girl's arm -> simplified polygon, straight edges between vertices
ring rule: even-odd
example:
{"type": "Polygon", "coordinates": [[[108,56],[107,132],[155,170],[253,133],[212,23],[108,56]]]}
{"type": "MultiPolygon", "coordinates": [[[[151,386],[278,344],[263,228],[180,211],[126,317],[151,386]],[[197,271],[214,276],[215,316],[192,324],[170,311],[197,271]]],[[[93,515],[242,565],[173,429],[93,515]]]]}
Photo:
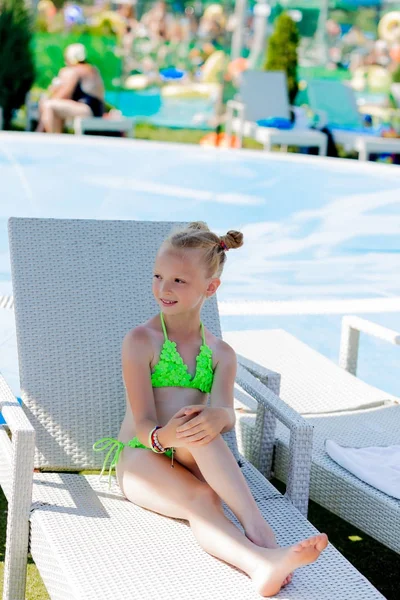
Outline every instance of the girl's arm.
{"type": "Polygon", "coordinates": [[[221,413],[225,415],[224,419],[226,422],[221,433],[231,430],[235,425],[234,396],[234,386],[237,368],[237,360],[235,351],[225,342],[221,340],[219,343],[219,358],[214,373],[214,377],[212,389],[210,395],[210,404],[212,408],[220,409],[221,413]]]}
{"type": "Polygon", "coordinates": [[[176,430],[178,440],[185,440],[190,445],[202,445],[209,442],[219,434],[231,430],[235,424],[235,414],[233,406],[234,396],[234,384],[236,375],[237,361],[235,352],[226,342],[218,341],[218,359],[214,374],[213,384],[210,396],[210,407],[202,405],[191,405],[184,409],[185,415],[194,417],[186,423],[179,426],[176,430]]]}
{"type": "Polygon", "coordinates": [[[149,334],[144,326],[139,326],[128,333],[125,337],[122,346],[122,370],[128,398],[137,428],[137,436],[142,444],[148,445],[148,440],[149,432],[158,424],[153,392],[151,383],[150,368],[151,361],[153,357],[153,352],[149,334]]]}

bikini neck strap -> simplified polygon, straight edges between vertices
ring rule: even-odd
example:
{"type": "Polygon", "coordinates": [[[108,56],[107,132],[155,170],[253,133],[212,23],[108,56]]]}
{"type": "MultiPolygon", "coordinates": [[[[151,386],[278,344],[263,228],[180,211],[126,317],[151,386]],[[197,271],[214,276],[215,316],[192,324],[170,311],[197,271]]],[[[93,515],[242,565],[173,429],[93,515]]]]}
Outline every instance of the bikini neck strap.
{"type": "MultiPolygon", "coordinates": [[[[163,314],[164,313],[160,312],[160,317],[165,340],[166,340],[170,339],[168,337],[163,314]]],[[[203,321],[200,321],[201,331],[203,345],[206,345],[205,339],[205,335],[204,326],[202,322],[203,321]]]]}
{"type": "Polygon", "coordinates": [[[164,320],[163,314],[164,313],[160,312],[160,315],[162,327],[164,335],[165,340],[168,340],[168,337],[164,320]]]}
{"type": "Polygon", "coordinates": [[[205,336],[204,326],[202,320],[200,323],[201,327],[202,339],[203,345],[206,345],[205,336]]]}

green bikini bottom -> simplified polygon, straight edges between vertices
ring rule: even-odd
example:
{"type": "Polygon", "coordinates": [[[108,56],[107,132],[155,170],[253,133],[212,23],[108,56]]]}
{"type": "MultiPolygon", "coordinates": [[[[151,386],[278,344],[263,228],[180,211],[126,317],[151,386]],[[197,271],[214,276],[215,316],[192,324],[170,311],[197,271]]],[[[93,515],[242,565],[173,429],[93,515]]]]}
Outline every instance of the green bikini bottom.
{"type": "MultiPolygon", "coordinates": [[[[101,473],[100,474],[100,478],[102,477],[107,466],[108,462],[110,458],[109,473],[109,490],[111,486],[111,481],[112,469],[115,468],[119,460],[121,453],[125,446],[133,448],[139,448],[151,450],[149,447],[142,444],[136,436],[126,444],[112,437],[106,437],[96,441],[93,445],[93,451],[104,451],[109,449],[104,461],[101,473]],[[113,457],[110,456],[114,453],[113,457]]],[[[173,450],[171,449],[167,449],[164,454],[171,458],[173,450]]]]}

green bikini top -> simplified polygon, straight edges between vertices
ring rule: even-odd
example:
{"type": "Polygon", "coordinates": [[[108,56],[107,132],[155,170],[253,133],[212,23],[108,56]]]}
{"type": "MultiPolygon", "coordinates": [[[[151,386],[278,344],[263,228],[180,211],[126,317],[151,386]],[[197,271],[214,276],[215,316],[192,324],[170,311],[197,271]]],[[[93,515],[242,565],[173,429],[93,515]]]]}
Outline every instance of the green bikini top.
{"type": "Polygon", "coordinates": [[[196,359],[196,370],[193,378],[188,371],[188,368],[177,350],[176,343],[168,339],[163,314],[160,313],[161,322],[165,339],[161,349],[159,361],[154,367],[151,377],[151,382],[153,387],[175,387],[194,388],[207,393],[211,392],[214,374],[212,364],[212,351],[205,341],[204,325],[201,321],[202,344],[196,359]]]}

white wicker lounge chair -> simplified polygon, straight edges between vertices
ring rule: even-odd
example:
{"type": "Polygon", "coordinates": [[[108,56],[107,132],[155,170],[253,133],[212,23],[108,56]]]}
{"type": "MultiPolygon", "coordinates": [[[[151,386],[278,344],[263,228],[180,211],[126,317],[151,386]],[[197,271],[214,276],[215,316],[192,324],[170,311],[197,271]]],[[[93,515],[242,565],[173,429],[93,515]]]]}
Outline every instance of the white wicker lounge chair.
{"type": "MultiPolygon", "coordinates": [[[[136,507],[124,498],[113,478],[112,489],[96,475],[80,475],[63,472],[100,467],[103,457],[91,450],[94,441],[105,435],[116,436],[126,408],[120,365],[120,345],[125,332],[158,310],[151,296],[151,266],[157,247],[170,231],[171,223],[12,218],[9,227],[13,283],[23,409],[19,405],[3,380],[0,386],[0,404],[12,435],[11,442],[5,428],[0,429],[0,482],[9,502],[3,600],[24,600],[26,558],[28,546],[52,600],[184,599],[199,600],[258,599],[249,579],[240,572],[202,552],[186,524],[136,507]],[[34,467],[57,472],[32,472],[34,467]],[[162,548],[161,558],[153,550],[162,548]]],[[[238,382],[261,405],[256,427],[272,428],[271,413],[291,430],[291,457],[289,461],[289,488],[301,506],[307,493],[311,435],[311,426],[247,371],[239,366],[238,382]]],[[[283,594],[286,599],[311,600],[323,598],[356,599],[383,598],[334,548],[330,546],[316,563],[298,572],[283,594]]],[[[300,512],[237,452],[235,433],[230,431],[225,437],[245,474],[259,505],[277,533],[279,542],[286,545],[316,531],[300,512]]],[[[217,335],[221,334],[215,297],[205,306],[203,316],[206,325],[217,335]]],[[[264,431],[265,447],[270,446],[271,432],[264,431]]]]}
{"type": "MultiPolygon", "coordinates": [[[[223,336],[244,357],[239,360],[263,379],[263,368],[251,360],[256,360],[281,374],[282,380],[279,395],[290,406],[304,416],[314,429],[313,457],[311,471],[310,498],[334,513],[353,524],[393,550],[400,553],[400,501],[363,482],[331,459],[325,451],[325,439],[332,439],[345,446],[360,447],[400,444],[400,412],[399,399],[355,378],[357,360],[358,338],[360,330],[399,344],[400,334],[358,318],[346,317],[343,324],[340,367],[283,330],[230,332],[223,336]]],[[[248,395],[242,394],[238,399],[246,408],[240,423],[242,430],[238,438],[247,440],[242,450],[251,460],[259,455],[259,442],[254,428],[256,407],[248,395]]],[[[284,470],[287,458],[288,440],[285,432],[278,423],[276,433],[274,475],[285,482],[284,470]]]]}
{"type": "Polygon", "coordinates": [[[286,130],[273,127],[264,127],[257,125],[258,120],[272,118],[290,119],[290,109],[287,88],[286,76],[284,72],[267,72],[251,70],[247,70],[242,75],[238,99],[232,100],[227,102],[226,129],[228,136],[233,132],[237,133],[241,145],[244,136],[250,137],[263,144],[265,150],[271,150],[273,145],[309,147],[317,147],[320,155],[327,155],[327,138],[325,134],[307,126],[295,126],[291,129],[286,130]]]}

